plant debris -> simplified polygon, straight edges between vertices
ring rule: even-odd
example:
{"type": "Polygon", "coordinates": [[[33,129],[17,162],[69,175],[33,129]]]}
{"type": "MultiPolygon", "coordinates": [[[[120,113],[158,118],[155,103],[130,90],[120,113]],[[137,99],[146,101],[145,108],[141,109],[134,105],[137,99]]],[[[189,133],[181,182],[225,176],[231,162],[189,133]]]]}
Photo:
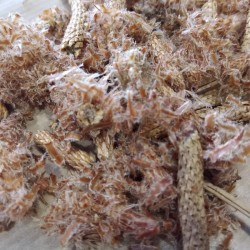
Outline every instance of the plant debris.
{"type": "Polygon", "coordinates": [[[226,236],[219,246],[228,245],[232,237],[230,225],[237,222],[230,215],[226,202],[248,215],[249,211],[236,202],[229,194],[239,177],[234,167],[236,163],[244,163],[250,154],[250,83],[249,2],[245,0],[223,2],[218,0],[182,1],[131,1],[91,1],[71,0],[72,16],[57,8],[43,11],[35,23],[28,25],[23,23],[20,15],[12,15],[6,19],[0,19],[0,222],[0,231],[7,230],[10,224],[19,220],[36,209],[37,203],[47,193],[54,195],[54,200],[47,208],[47,213],[42,219],[42,227],[46,232],[59,234],[61,244],[79,249],[97,248],[101,244],[117,247],[126,245],[130,249],[159,249],[161,241],[185,249],[209,249],[209,236],[222,233],[226,236]],[[30,132],[26,124],[32,120],[36,109],[49,110],[51,123],[49,130],[30,132]]]}

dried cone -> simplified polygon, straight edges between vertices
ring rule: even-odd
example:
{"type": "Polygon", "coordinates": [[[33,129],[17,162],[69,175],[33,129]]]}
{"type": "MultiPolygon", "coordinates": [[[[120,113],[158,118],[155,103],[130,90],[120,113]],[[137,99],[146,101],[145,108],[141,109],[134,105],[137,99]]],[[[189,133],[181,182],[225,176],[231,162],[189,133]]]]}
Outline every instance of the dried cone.
{"type": "Polygon", "coordinates": [[[98,124],[103,118],[103,111],[97,105],[95,106],[92,104],[89,103],[82,105],[77,112],[77,116],[76,116],[78,124],[83,127],[91,125],[98,124]]]}
{"type": "Polygon", "coordinates": [[[246,24],[245,34],[243,40],[242,47],[242,51],[246,52],[250,52],[250,11],[248,11],[248,14],[246,24]]]}
{"type": "Polygon", "coordinates": [[[46,151],[54,162],[60,165],[64,163],[64,157],[62,151],[55,146],[53,137],[46,131],[38,131],[36,135],[34,137],[34,142],[39,146],[45,149],[46,151]]]}
{"type": "Polygon", "coordinates": [[[125,9],[126,7],[126,0],[111,0],[109,3],[110,7],[116,9],[125,9]]]}
{"type": "Polygon", "coordinates": [[[7,118],[8,114],[8,111],[4,104],[0,103],[0,120],[7,118]]]}
{"type": "Polygon", "coordinates": [[[83,170],[87,168],[90,168],[91,164],[95,162],[96,160],[96,158],[94,154],[90,153],[77,149],[72,149],[66,154],[65,159],[65,161],[72,167],[79,170],[83,170]]]}
{"type": "Polygon", "coordinates": [[[103,160],[109,159],[110,157],[113,153],[113,147],[111,138],[107,135],[103,135],[105,136],[98,136],[95,140],[96,147],[97,149],[97,153],[98,159],[103,160]]]}
{"type": "Polygon", "coordinates": [[[83,47],[84,42],[85,38],[84,33],[84,25],[86,17],[85,13],[87,9],[86,8],[84,4],[83,5],[82,0],[71,0],[73,1],[69,1],[71,6],[72,15],[68,26],[67,27],[62,43],[62,50],[67,50],[75,55],[75,57],[79,57],[80,54],[83,47]]]}
{"type": "Polygon", "coordinates": [[[209,249],[209,245],[207,231],[207,223],[204,203],[203,176],[202,150],[199,136],[197,131],[193,131],[187,135],[182,137],[179,144],[179,157],[178,186],[180,198],[179,199],[179,215],[181,227],[183,238],[183,250],[192,250],[197,249],[202,250],[209,249]]]}
{"type": "Polygon", "coordinates": [[[54,139],[51,136],[48,132],[44,131],[38,131],[34,138],[34,140],[37,145],[41,146],[52,143],[54,139]]]}

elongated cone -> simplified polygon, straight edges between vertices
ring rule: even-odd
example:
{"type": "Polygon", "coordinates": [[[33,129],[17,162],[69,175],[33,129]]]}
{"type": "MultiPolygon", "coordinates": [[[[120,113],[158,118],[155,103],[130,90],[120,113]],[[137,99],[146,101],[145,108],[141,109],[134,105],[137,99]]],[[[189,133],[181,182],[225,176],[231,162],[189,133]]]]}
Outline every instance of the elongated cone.
{"type": "Polygon", "coordinates": [[[73,1],[69,1],[71,8],[72,13],[70,21],[65,33],[62,43],[62,50],[66,50],[74,54],[76,56],[74,57],[79,57],[80,54],[82,49],[83,49],[85,37],[85,26],[84,26],[86,19],[86,8],[82,1],[83,0],[71,0],[73,1]]]}
{"type": "Polygon", "coordinates": [[[204,186],[203,175],[202,150],[199,137],[198,132],[195,130],[190,133],[181,137],[179,145],[179,154],[178,187],[180,197],[179,200],[179,215],[183,240],[183,249],[186,250],[195,250],[193,249],[205,250],[209,249],[207,230],[207,224],[204,200],[204,193],[203,184],[204,186]]]}

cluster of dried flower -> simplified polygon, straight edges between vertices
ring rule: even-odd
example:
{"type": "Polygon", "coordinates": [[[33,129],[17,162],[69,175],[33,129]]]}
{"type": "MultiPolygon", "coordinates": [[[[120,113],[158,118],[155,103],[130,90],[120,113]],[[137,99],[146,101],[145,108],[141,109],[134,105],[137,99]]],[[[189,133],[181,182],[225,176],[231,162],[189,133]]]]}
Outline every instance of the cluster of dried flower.
{"type": "Polygon", "coordinates": [[[23,24],[18,14],[0,20],[0,222],[0,230],[5,230],[14,222],[20,219],[36,207],[36,201],[42,198],[45,193],[53,194],[55,198],[45,217],[43,227],[47,232],[60,234],[62,245],[73,245],[77,247],[95,247],[102,243],[114,245],[125,244],[130,245],[130,249],[155,249],[161,240],[177,246],[182,244],[184,249],[207,249],[210,235],[225,233],[225,244],[231,240],[228,224],[232,221],[224,203],[203,189],[203,179],[228,191],[232,190],[238,176],[233,164],[245,162],[250,152],[250,108],[249,25],[248,0],[231,0],[226,2],[217,0],[157,1],[132,0],[122,1],[96,1],[86,3],[80,0],[71,0],[73,15],[69,23],[69,15],[56,8],[44,11],[34,26],[23,24]],[[49,131],[39,131],[33,134],[27,130],[27,121],[32,119],[35,108],[51,110],[51,125],[49,131]],[[56,176],[45,166],[51,161],[60,174],[56,176]],[[58,47],[61,42],[63,49],[75,55],[68,55],[58,47]]]}

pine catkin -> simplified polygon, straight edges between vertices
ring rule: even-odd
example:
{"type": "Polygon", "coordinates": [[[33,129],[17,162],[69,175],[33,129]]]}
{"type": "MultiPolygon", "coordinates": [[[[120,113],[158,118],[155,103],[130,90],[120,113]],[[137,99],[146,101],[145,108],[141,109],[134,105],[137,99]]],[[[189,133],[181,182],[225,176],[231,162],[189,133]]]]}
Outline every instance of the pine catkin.
{"type": "Polygon", "coordinates": [[[7,117],[8,115],[8,111],[4,104],[3,105],[0,101],[0,120],[1,120],[7,117]]]}
{"type": "Polygon", "coordinates": [[[75,55],[75,57],[79,57],[80,54],[84,44],[85,36],[84,32],[85,32],[84,28],[84,24],[86,20],[86,16],[85,13],[87,9],[85,5],[83,4],[81,0],[71,0],[73,1],[69,1],[71,8],[72,13],[70,21],[65,32],[65,34],[62,43],[62,50],[67,50],[75,55]]]}
{"type": "Polygon", "coordinates": [[[203,250],[209,249],[208,245],[209,245],[208,241],[207,228],[206,216],[204,202],[203,177],[202,148],[201,149],[200,139],[197,131],[193,131],[187,135],[182,137],[179,144],[179,159],[178,163],[179,167],[178,174],[178,183],[179,195],[180,195],[178,208],[179,210],[179,215],[183,239],[183,250],[192,250],[196,249],[203,250]]]}
{"type": "Polygon", "coordinates": [[[250,10],[248,10],[248,14],[246,22],[245,34],[244,35],[242,46],[242,51],[245,52],[250,52],[250,10]]]}
{"type": "Polygon", "coordinates": [[[109,4],[111,8],[118,9],[125,9],[126,7],[126,0],[113,0],[109,1],[109,4]]]}

